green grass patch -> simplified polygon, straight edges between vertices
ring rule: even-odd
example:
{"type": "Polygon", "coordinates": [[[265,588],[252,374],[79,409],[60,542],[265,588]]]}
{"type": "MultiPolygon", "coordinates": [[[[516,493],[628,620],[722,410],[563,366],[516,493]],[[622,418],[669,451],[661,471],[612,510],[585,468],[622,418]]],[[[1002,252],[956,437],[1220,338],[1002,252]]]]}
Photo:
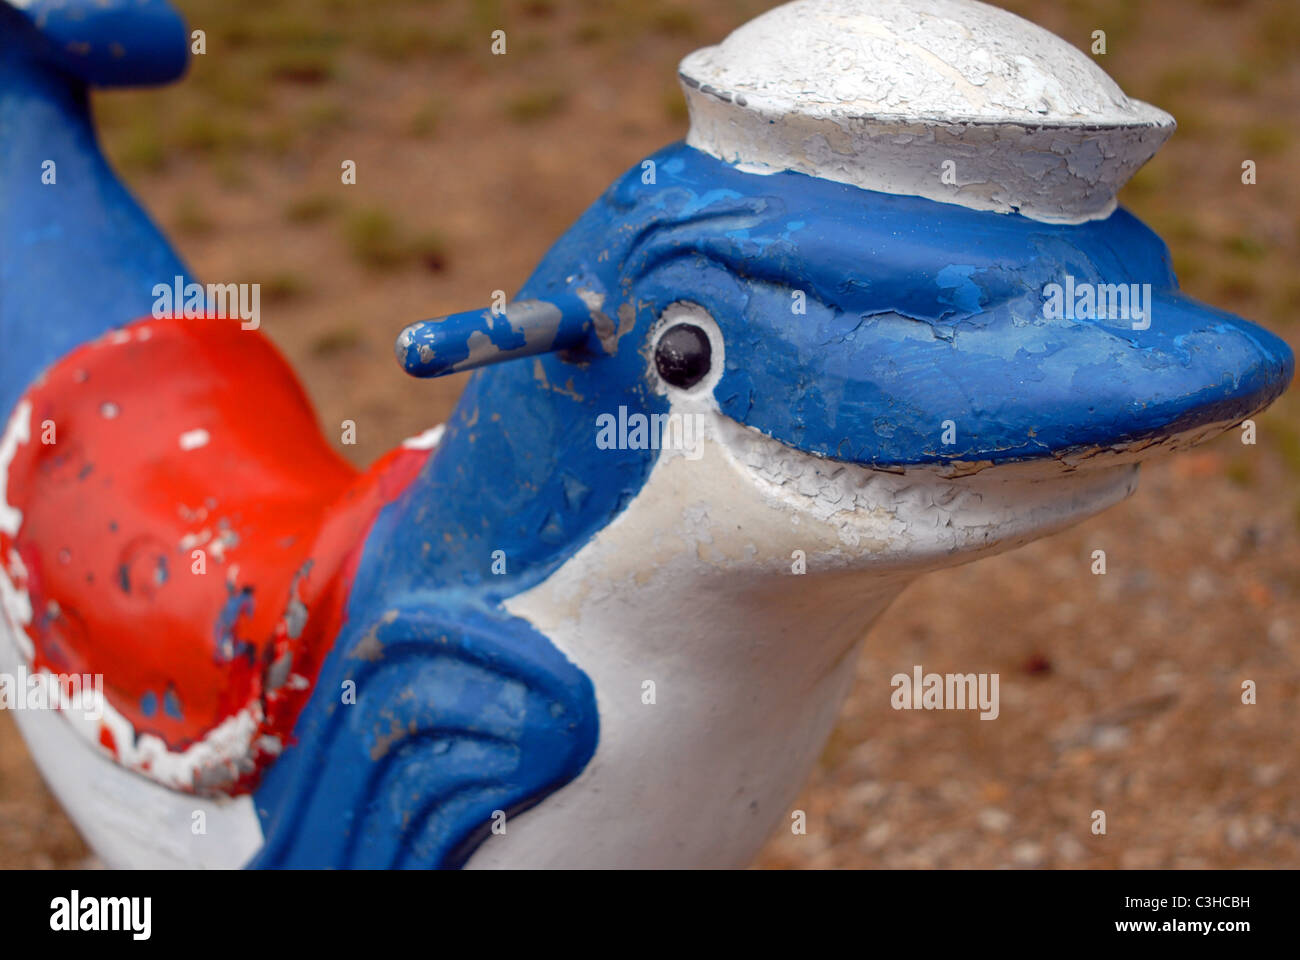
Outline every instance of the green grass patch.
{"type": "Polygon", "coordinates": [[[689,119],[689,111],[682,91],[679,85],[675,82],[665,88],[662,101],[666,116],[674,123],[686,123],[689,119]]]}
{"type": "Polygon", "coordinates": [[[191,195],[185,195],[177,203],[173,218],[174,229],[179,233],[196,236],[208,234],[212,231],[215,225],[207,210],[197,198],[191,195]]]}
{"type": "Polygon", "coordinates": [[[1154,231],[1171,246],[1198,243],[1205,237],[1196,219],[1181,210],[1161,209],[1148,212],[1145,218],[1154,231]]]}
{"type": "Polygon", "coordinates": [[[604,23],[596,19],[589,19],[581,22],[573,29],[572,38],[575,43],[585,46],[593,45],[604,41],[609,35],[608,29],[604,23]]]}
{"type": "Polygon", "coordinates": [[[1206,272],[1203,259],[1188,250],[1171,250],[1171,258],[1175,274],[1179,280],[1181,285],[1185,286],[1202,278],[1206,272]]]}
{"type": "Polygon", "coordinates": [[[1229,90],[1234,93],[1245,95],[1256,93],[1261,85],[1262,78],[1259,66],[1255,61],[1248,59],[1241,59],[1230,66],[1226,72],[1225,82],[1229,90]]]}
{"type": "Polygon", "coordinates": [[[359,330],[354,327],[337,327],[317,337],[312,343],[311,348],[312,352],[318,356],[325,357],[336,355],[354,349],[362,344],[363,338],[359,330]]]}
{"type": "Polygon", "coordinates": [[[328,217],[337,211],[340,205],[339,201],[324,193],[312,193],[303,195],[291,201],[285,209],[284,217],[287,221],[297,224],[308,224],[318,222],[328,217]]]}
{"type": "Polygon", "coordinates": [[[1289,144],[1291,136],[1289,128],[1275,124],[1254,125],[1243,132],[1243,143],[1246,149],[1253,154],[1263,156],[1271,156],[1284,152],[1289,144]]]}
{"type": "Polygon", "coordinates": [[[558,87],[548,86],[530,89],[507,98],[504,107],[504,112],[509,119],[517,123],[532,123],[558,114],[566,104],[568,97],[566,92],[558,87]]]}
{"type": "MultiPolygon", "coordinates": [[[[265,84],[238,66],[228,69],[224,67],[217,69],[195,69],[192,85],[208,94],[215,102],[224,107],[248,111],[258,110],[265,107],[269,100],[265,84]]],[[[208,58],[194,58],[200,60],[208,58]]]]}
{"type": "Polygon", "coordinates": [[[1251,262],[1258,262],[1266,258],[1268,254],[1268,249],[1256,239],[1248,235],[1239,233],[1226,237],[1223,242],[1224,249],[1234,257],[1251,262]]]}
{"type": "Polygon", "coordinates": [[[177,145],[185,149],[208,154],[234,149],[247,145],[249,138],[248,132],[237,120],[208,108],[197,108],[185,114],[177,124],[174,136],[177,145]]]}
{"type": "Polygon", "coordinates": [[[1282,321],[1290,323],[1300,318],[1300,280],[1291,280],[1286,283],[1279,295],[1277,305],[1273,312],[1282,321]]]}
{"type": "Polygon", "coordinates": [[[1287,469],[1293,476],[1300,477],[1300,432],[1293,426],[1287,408],[1294,406],[1284,397],[1280,403],[1267,413],[1256,418],[1260,443],[1266,442],[1277,451],[1287,469]]]}
{"type": "Polygon", "coordinates": [[[363,51],[380,60],[390,63],[404,63],[416,58],[431,56],[435,46],[434,35],[427,29],[383,18],[372,21],[361,34],[360,45],[363,51]]]}
{"type": "Polygon", "coordinates": [[[244,190],[253,183],[245,165],[246,157],[245,153],[240,151],[222,151],[212,157],[211,164],[215,177],[221,186],[234,190],[244,190]]]}
{"type": "Polygon", "coordinates": [[[349,114],[346,108],[338,102],[328,99],[321,99],[310,104],[304,109],[301,122],[303,129],[312,134],[322,134],[346,128],[350,121],[349,114]]]}
{"type": "Polygon", "coordinates": [[[353,212],[347,219],[344,227],[347,244],[354,258],[368,268],[385,269],[397,266],[406,258],[408,251],[402,240],[401,232],[395,220],[385,211],[375,208],[370,208],[353,212]]]}
{"type": "Polygon", "coordinates": [[[123,169],[129,172],[157,172],[165,167],[167,160],[165,147],[159,130],[152,117],[144,114],[137,114],[122,131],[113,138],[116,148],[114,155],[123,169]]]}
{"type": "Polygon", "coordinates": [[[373,269],[390,269],[415,263],[432,272],[444,271],[449,261],[448,246],[443,236],[435,231],[426,231],[412,236],[386,211],[376,208],[368,208],[351,213],[344,225],[345,237],[353,257],[365,267],[373,269]]]}
{"type": "Polygon", "coordinates": [[[443,57],[453,57],[465,54],[471,49],[472,43],[469,31],[464,29],[454,29],[450,30],[438,31],[432,34],[430,51],[434,56],[443,57]]]}
{"type": "Polygon", "coordinates": [[[653,10],[647,16],[647,26],[654,32],[668,37],[687,38],[696,36],[700,33],[701,23],[694,11],[684,7],[667,7],[653,10]]]}
{"type": "Polygon", "coordinates": [[[261,293],[266,302],[281,303],[296,299],[303,295],[307,288],[306,284],[299,275],[290,271],[278,271],[265,280],[261,281],[261,293]]]}
{"type": "Polygon", "coordinates": [[[1144,199],[1160,193],[1167,181],[1165,167],[1161,164],[1149,163],[1137,171],[1122,189],[1121,202],[1126,203],[1133,199],[1144,199]]]}
{"type": "Polygon", "coordinates": [[[1225,469],[1225,477],[1233,484],[1240,487],[1247,488],[1253,485],[1255,478],[1255,471],[1253,463],[1247,457],[1239,456],[1229,462],[1225,469]]]}
{"type": "Polygon", "coordinates": [[[1283,0],[1255,18],[1255,49],[1259,57],[1279,66],[1295,62],[1300,56],[1300,7],[1293,3],[1283,0]]]}
{"type": "Polygon", "coordinates": [[[422,139],[430,138],[435,135],[442,121],[444,110],[442,102],[437,99],[429,99],[416,108],[407,123],[407,131],[411,136],[422,139]]]}

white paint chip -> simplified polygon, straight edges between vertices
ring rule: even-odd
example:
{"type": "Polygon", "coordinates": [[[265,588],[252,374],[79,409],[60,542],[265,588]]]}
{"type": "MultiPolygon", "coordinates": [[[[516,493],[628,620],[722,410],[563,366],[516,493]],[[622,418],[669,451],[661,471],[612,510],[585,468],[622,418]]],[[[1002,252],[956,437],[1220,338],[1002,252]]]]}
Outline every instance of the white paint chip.
{"type": "MultiPolygon", "coordinates": [[[[28,591],[11,580],[11,574],[23,585],[27,579],[27,572],[18,551],[10,548],[7,564],[0,560],[0,614],[9,624],[22,656],[29,662],[35,652],[24,627],[32,621],[33,611],[28,591]]],[[[19,446],[30,442],[31,404],[25,399],[19,402],[8,422],[0,442],[0,532],[10,537],[16,537],[22,525],[23,515],[21,510],[8,502],[8,483],[10,470],[19,446]]]]}
{"type": "Polygon", "coordinates": [[[406,439],[402,444],[402,448],[416,450],[429,450],[435,448],[440,442],[445,430],[445,425],[439,424],[414,437],[406,439]]]}
{"type": "Polygon", "coordinates": [[[9,471],[19,446],[28,443],[30,439],[31,405],[29,401],[21,400],[15,409],[0,440],[0,531],[11,536],[16,536],[21,526],[22,514],[19,509],[9,504],[7,497],[9,471]]]}

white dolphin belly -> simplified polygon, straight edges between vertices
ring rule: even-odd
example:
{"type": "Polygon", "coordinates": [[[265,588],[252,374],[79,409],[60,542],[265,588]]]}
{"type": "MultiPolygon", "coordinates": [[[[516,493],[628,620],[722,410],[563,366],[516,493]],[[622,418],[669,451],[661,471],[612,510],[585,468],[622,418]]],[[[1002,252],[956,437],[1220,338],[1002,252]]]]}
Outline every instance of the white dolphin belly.
{"type": "MultiPolygon", "coordinates": [[[[842,698],[851,684],[858,643],[877,616],[917,573],[1004,550],[1083,519],[1127,497],[1136,487],[1137,467],[1123,464],[1075,472],[1053,461],[1034,467],[991,468],[978,476],[949,479],[925,469],[887,473],[810,457],[703,408],[707,424],[701,457],[664,453],[633,503],[547,581],[505,603],[511,612],[530,621],[593,680],[601,729],[596,753],[582,775],[487,839],[468,863],[470,867],[673,867],[745,865],[777,824],[790,823],[790,807],[833,727],[842,698]],[[793,574],[793,550],[803,551],[807,574],[793,574]],[[642,702],[646,682],[654,682],[655,704],[642,702]]],[[[883,677],[880,696],[891,693],[883,677]]]]}

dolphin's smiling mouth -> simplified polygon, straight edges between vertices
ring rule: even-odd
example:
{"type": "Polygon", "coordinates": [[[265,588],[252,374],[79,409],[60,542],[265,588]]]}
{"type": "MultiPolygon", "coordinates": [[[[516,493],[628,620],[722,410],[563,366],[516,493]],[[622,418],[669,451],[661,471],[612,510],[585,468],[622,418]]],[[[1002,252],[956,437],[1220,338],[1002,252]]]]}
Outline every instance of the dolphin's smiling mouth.
{"type": "Polygon", "coordinates": [[[703,450],[686,469],[724,471],[758,492],[773,510],[773,523],[786,531],[792,550],[813,539],[838,541],[843,566],[860,567],[868,554],[870,563],[894,568],[948,565],[953,554],[974,555],[1003,550],[1072,525],[1132,495],[1138,483],[1137,451],[1099,451],[1074,463],[1052,457],[965,470],[933,465],[886,469],[825,458],[774,439],[719,412],[696,409],[681,413],[703,419],[703,450]]]}

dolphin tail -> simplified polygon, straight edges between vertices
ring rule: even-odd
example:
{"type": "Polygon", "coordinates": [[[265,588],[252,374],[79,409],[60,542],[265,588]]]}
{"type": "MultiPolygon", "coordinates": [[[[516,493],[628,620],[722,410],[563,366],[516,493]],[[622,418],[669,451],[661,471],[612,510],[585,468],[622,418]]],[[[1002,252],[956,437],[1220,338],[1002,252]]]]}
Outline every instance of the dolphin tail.
{"type": "Polygon", "coordinates": [[[167,83],[179,78],[187,65],[189,40],[185,22],[166,0],[0,0],[0,7],[6,7],[2,30],[19,35],[27,54],[89,85],[101,87],[138,86],[167,83]],[[31,29],[21,30],[21,20],[31,29]]]}
{"type": "Polygon", "coordinates": [[[169,284],[188,273],[169,243],[116,177],[100,151],[90,115],[87,88],[167,82],[184,72],[189,47],[184,23],[163,0],[0,0],[0,418],[12,409],[21,393],[44,369],[71,350],[113,328],[151,314],[155,284],[169,284]]]}

